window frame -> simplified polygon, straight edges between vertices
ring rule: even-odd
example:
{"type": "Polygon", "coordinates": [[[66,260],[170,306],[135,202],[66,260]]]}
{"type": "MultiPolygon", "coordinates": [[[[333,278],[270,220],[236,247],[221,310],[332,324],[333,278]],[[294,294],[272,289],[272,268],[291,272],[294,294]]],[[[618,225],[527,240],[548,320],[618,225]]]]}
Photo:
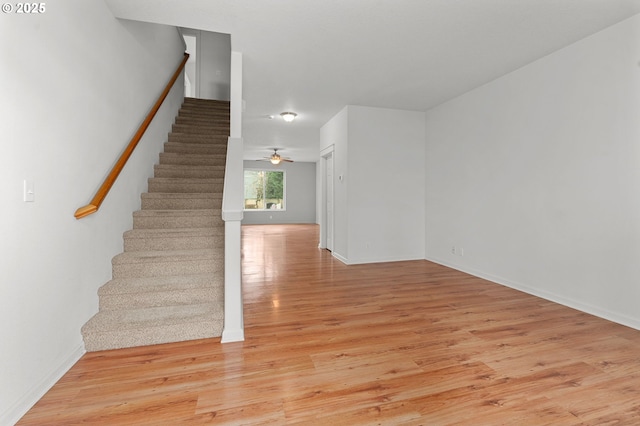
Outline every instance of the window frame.
{"type": "MultiPolygon", "coordinates": [[[[286,170],[276,170],[268,168],[260,168],[251,167],[243,169],[243,212],[279,212],[286,211],[287,207],[286,190],[287,185],[286,180],[286,170]],[[247,171],[262,172],[266,173],[271,172],[275,172],[282,173],[283,180],[282,197],[283,208],[279,209],[270,209],[266,208],[258,209],[246,209],[246,200],[244,188],[245,182],[245,172],[247,171]]],[[[263,182],[263,193],[267,192],[266,191],[266,184],[267,183],[263,182]]]]}

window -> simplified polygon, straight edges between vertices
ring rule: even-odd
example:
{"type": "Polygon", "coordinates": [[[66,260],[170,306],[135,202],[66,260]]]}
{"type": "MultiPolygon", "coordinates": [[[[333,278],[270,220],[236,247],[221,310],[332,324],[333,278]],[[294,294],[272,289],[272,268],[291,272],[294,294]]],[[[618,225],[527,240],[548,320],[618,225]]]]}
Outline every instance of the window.
{"type": "Polygon", "coordinates": [[[244,170],[244,209],[253,211],[258,210],[285,210],[285,171],[257,170],[244,170]]]}

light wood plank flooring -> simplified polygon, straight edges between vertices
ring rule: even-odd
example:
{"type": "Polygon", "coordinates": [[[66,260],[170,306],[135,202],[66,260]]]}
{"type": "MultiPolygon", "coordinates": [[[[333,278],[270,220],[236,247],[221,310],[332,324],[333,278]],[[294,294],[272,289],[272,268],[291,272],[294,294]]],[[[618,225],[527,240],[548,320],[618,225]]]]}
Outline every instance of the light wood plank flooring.
{"type": "Polygon", "coordinates": [[[426,261],[345,266],[318,247],[316,225],[244,226],[243,231],[243,260],[246,342],[221,345],[213,339],[86,354],[22,420],[21,425],[119,424],[340,425],[628,425],[640,425],[640,332],[426,261]]]}

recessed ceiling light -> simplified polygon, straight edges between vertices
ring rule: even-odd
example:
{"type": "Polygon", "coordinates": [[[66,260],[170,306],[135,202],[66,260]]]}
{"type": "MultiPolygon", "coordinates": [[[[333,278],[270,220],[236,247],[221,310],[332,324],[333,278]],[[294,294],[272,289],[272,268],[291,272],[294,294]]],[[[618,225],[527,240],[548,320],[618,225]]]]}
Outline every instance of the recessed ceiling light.
{"type": "Polygon", "coordinates": [[[287,122],[291,122],[296,118],[297,114],[293,112],[283,112],[279,115],[281,115],[283,119],[287,122]]]}

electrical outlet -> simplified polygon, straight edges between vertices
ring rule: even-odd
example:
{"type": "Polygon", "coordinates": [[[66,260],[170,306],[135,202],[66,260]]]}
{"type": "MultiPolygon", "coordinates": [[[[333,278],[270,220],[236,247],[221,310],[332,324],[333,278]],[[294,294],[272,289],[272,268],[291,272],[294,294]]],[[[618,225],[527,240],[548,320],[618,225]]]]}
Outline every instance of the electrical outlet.
{"type": "Polygon", "coordinates": [[[454,255],[456,255],[456,248],[457,247],[453,246],[451,248],[451,253],[454,255]]]}

